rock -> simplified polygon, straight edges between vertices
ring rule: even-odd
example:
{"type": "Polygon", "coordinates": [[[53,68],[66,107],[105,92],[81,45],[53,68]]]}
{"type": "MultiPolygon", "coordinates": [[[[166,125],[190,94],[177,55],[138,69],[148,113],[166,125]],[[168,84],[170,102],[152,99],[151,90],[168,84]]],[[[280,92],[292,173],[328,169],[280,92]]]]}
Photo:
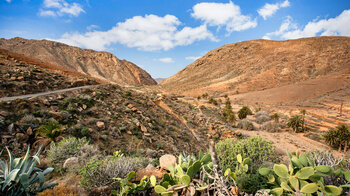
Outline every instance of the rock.
{"type": "Polygon", "coordinates": [[[12,81],[16,80],[16,77],[10,77],[11,82],[12,81]]]}
{"type": "Polygon", "coordinates": [[[146,170],[152,170],[156,169],[152,164],[148,164],[145,169],[146,170]]]}
{"type": "Polygon", "coordinates": [[[14,128],[14,123],[12,123],[8,126],[8,130],[11,134],[14,128]]]}
{"type": "Polygon", "coordinates": [[[30,127],[29,127],[26,132],[27,135],[29,136],[33,134],[32,128],[30,127]]]}
{"type": "Polygon", "coordinates": [[[132,104],[128,104],[127,106],[130,110],[131,109],[134,107],[132,104]]]}
{"type": "Polygon", "coordinates": [[[25,78],[23,76],[19,76],[18,78],[17,76],[17,80],[23,80],[25,78]]]}
{"type": "Polygon", "coordinates": [[[38,83],[37,81],[37,86],[40,88],[44,87],[44,81],[39,81],[38,83]]]}
{"type": "Polygon", "coordinates": [[[96,124],[96,126],[100,129],[104,129],[105,127],[105,123],[101,121],[98,121],[96,124]]]}
{"type": "Polygon", "coordinates": [[[79,159],[76,157],[71,157],[67,159],[66,159],[63,165],[63,167],[64,169],[71,168],[78,165],[79,163],[79,159]]]}
{"type": "Polygon", "coordinates": [[[175,166],[176,162],[177,162],[177,158],[173,155],[169,154],[164,154],[166,155],[161,156],[159,160],[160,166],[160,167],[164,169],[168,169],[169,166],[175,166]]]}
{"type": "Polygon", "coordinates": [[[61,113],[51,111],[48,113],[52,116],[54,116],[52,117],[59,121],[63,120],[64,118],[61,114],[61,113]]]}
{"type": "Polygon", "coordinates": [[[141,131],[143,132],[147,132],[147,128],[145,126],[141,125],[141,131]]]}
{"type": "Polygon", "coordinates": [[[130,109],[134,112],[137,111],[137,108],[133,107],[130,109]]]}
{"type": "Polygon", "coordinates": [[[101,139],[105,141],[108,139],[108,135],[103,134],[103,135],[100,136],[100,140],[101,139]]]}
{"type": "Polygon", "coordinates": [[[21,142],[26,142],[28,140],[29,136],[22,133],[16,133],[16,137],[19,141],[19,142],[23,143],[21,142]]]}

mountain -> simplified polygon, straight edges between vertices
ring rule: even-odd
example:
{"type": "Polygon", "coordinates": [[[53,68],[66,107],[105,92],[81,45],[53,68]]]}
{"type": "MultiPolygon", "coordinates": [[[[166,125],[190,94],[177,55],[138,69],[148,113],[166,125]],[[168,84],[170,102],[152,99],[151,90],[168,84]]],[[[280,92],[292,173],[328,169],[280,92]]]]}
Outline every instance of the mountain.
{"type": "Polygon", "coordinates": [[[155,78],[154,80],[158,83],[159,83],[167,78],[155,78]]]}
{"type": "Polygon", "coordinates": [[[350,70],[350,37],[333,37],[317,37],[283,41],[261,40],[263,39],[228,44],[211,51],[173,76],[161,82],[160,86],[167,92],[196,96],[206,93],[213,95],[222,95],[226,94],[231,95],[259,92],[263,92],[259,94],[250,94],[249,96],[253,101],[259,98],[269,101],[272,94],[276,98],[275,102],[283,102],[278,96],[283,96],[294,101],[301,97],[310,98],[330,93],[349,86],[350,70]],[[265,93],[263,91],[270,91],[265,93]]]}
{"type": "Polygon", "coordinates": [[[68,69],[85,74],[100,79],[123,85],[153,85],[157,84],[148,73],[134,64],[128,61],[119,59],[112,54],[107,52],[100,52],[88,49],[83,49],[52,41],[44,40],[29,40],[17,37],[10,39],[0,39],[0,47],[26,56],[36,58],[44,62],[58,66],[64,69],[68,69]]]}

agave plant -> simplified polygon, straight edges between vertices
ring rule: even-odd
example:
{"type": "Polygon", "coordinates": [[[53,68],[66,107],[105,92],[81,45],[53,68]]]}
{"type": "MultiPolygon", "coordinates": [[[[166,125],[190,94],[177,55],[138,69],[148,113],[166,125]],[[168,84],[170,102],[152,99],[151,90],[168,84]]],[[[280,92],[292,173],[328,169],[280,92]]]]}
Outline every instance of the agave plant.
{"type": "MultiPolygon", "coordinates": [[[[27,196],[34,195],[46,189],[54,187],[57,183],[53,182],[44,184],[45,180],[44,176],[52,172],[54,168],[48,168],[43,171],[35,166],[38,162],[40,164],[39,156],[41,151],[41,147],[38,151],[34,156],[29,156],[30,148],[29,146],[26,155],[22,158],[16,158],[14,159],[10,151],[6,148],[8,153],[9,161],[10,162],[6,163],[0,159],[0,195],[9,196],[20,196],[25,195],[27,196]]],[[[0,157],[2,153],[1,151],[0,157]]]]}

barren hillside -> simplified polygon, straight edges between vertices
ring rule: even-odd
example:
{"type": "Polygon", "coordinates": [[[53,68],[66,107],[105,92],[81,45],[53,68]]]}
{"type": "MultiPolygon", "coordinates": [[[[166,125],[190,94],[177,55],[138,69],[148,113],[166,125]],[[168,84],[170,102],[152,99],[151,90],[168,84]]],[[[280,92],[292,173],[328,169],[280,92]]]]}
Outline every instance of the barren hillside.
{"type": "Polygon", "coordinates": [[[154,85],[156,83],[148,73],[134,64],[128,61],[119,59],[112,54],[107,52],[101,52],[69,46],[61,43],[45,40],[29,40],[17,37],[12,39],[0,39],[0,47],[9,50],[31,57],[39,59],[45,62],[66,68],[101,79],[123,85],[154,85]]]}
{"type": "MultiPolygon", "coordinates": [[[[277,88],[283,88],[282,91],[278,91],[278,95],[282,96],[286,91],[294,97],[288,96],[288,101],[293,101],[305,98],[308,99],[336,91],[349,85],[348,81],[344,80],[350,72],[350,37],[316,37],[293,40],[283,41],[257,40],[247,41],[225,45],[217,49],[211,51],[173,76],[161,82],[161,87],[169,92],[195,96],[200,95],[206,92],[210,94],[218,95],[227,94],[231,95],[277,88]],[[299,82],[314,89],[311,94],[305,94],[305,89],[300,88],[299,82]],[[314,82],[306,82],[310,80],[314,82]]],[[[280,99],[275,102],[284,102],[280,99]]]]}

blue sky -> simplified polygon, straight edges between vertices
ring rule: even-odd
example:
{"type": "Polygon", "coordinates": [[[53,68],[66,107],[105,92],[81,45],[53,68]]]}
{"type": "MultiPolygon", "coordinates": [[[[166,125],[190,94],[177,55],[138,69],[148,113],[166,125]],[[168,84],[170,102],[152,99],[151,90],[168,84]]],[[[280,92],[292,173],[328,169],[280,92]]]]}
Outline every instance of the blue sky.
{"type": "Polygon", "coordinates": [[[85,48],[108,51],[114,54],[119,58],[131,61],[143,68],[155,78],[162,77],[169,77],[179,71],[199,57],[204,55],[209,51],[229,43],[262,38],[266,39],[281,40],[326,35],[333,35],[350,36],[350,0],[233,0],[229,1],[170,0],[23,0],[0,0],[0,37],[6,38],[19,37],[30,39],[50,39],[85,48]]]}

